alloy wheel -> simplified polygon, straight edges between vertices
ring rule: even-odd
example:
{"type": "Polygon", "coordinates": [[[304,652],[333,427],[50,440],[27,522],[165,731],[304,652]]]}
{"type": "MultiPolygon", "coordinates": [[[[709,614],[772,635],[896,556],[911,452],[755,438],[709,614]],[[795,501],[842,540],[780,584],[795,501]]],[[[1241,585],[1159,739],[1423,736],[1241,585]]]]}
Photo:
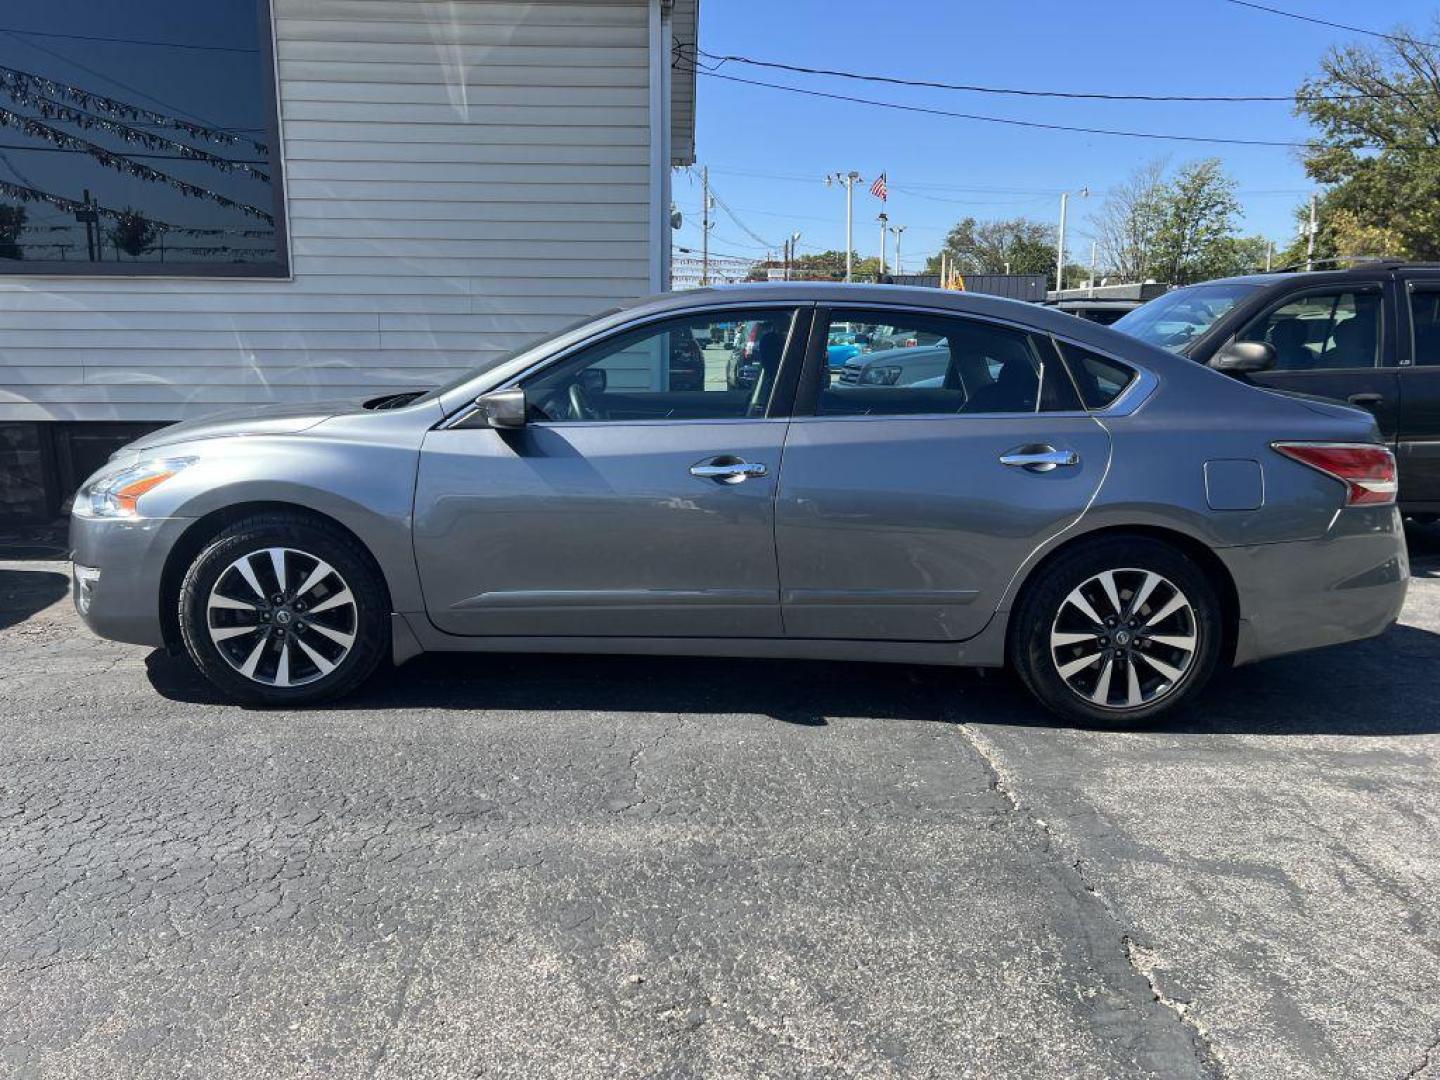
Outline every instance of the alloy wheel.
{"type": "Polygon", "coordinates": [[[342,576],[324,560],[295,548],[270,546],[236,558],[216,579],[207,600],[207,625],[210,639],[227,664],[251,681],[271,687],[299,687],[318,681],[336,669],[350,653],[356,641],[358,618],[356,599],[342,576]]]}
{"type": "Polygon", "coordinates": [[[1117,711],[1142,708],[1172,693],[1184,680],[1193,665],[1200,645],[1198,620],[1192,603],[1174,583],[1156,572],[1133,568],[1122,568],[1098,573],[1071,591],[1061,603],[1050,630],[1050,653],[1056,670],[1069,689],[1091,705],[1117,711]]]}

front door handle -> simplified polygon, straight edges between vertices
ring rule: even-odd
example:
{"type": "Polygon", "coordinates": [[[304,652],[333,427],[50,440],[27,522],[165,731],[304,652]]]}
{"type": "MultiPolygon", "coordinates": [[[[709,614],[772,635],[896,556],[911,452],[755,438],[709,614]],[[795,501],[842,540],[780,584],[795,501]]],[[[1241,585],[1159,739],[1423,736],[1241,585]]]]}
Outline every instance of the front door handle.
{"type": "Polygon", "coordinates": [[[1001,455],[999,459],[1000,463],[1005,466],[1022,468],[1032,472],[1048,472],[1060,467],[1072,467],[1078,465],[1080,458],[1074,450],[1060,450],[1048,445],[1039,444],[1024,446],[1001,455]]]}
{"type": "Polygon", "coordinates": [[[734,456],[723,456],[690,467],[689,472],[694,477],[714,480],[720,483],[731,484],[743,483],[746,479],[765,477],[768,473],[768,467],[761,463],[748,462],[734,456]]]}
{"type": "Polygon", "coordinates": [[[1382,394],[1371,392],[1352,394],[1346,399],[1352,405],[1364,408],[1372,408],[1383,404],[1384,398],[1382,394]]]}

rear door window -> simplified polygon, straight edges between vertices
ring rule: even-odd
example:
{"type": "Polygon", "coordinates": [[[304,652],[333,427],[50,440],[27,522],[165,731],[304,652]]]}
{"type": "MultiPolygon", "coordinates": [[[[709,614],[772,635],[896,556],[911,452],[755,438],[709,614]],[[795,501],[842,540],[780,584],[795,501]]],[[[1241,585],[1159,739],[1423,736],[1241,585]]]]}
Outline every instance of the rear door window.
{"type": "Polygon", "coordinates": [[[1440,285],[1428,285],[1422,286],[1412,285],[1410,295],[1412,326],[1412,361],[1414,365],[1440,367],[1440,285]]]}
{"type": "Polygon", "coordinates": [[[1047,336],[977,319],[889,310],[846,309],[831,311],[824,333],[825,356],[817,371],[815,414],[825,416],[967,415],[1072,410],[1080,407],[1073,384],[1063,369],[1053,344],[1047,336]]]}

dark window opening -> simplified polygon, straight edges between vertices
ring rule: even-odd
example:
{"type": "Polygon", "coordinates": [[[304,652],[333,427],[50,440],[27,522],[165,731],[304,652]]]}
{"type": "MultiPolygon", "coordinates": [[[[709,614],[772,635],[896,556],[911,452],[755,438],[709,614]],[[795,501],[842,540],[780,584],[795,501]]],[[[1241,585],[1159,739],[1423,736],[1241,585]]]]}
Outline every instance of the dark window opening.
{"type": "Polygon", "coordinates": [[[45,5],[24,5],[0,36],[0,272],[16,274],[135,275],[282,277],[289,273],[268,0],[224,0],[198,5],[186,0],[118,4],[110,0],[49,0],[45,5]]]}

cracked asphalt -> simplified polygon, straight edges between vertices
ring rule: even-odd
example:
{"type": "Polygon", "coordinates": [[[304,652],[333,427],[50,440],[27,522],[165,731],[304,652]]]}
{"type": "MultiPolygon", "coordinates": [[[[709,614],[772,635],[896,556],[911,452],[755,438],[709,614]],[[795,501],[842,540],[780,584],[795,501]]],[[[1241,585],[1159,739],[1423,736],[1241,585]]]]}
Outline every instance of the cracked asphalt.
{"type": "Polygon", "coordinates": [[[300,712],[246,710],[218,702],[182,660],[89,637],[69,608],[63,563],[0,561],[0,1076],[29,1077],[958,1077],[1440,1077],[1440,528],[1411,531],[1416,577],[1402,624],[1380,640],[1250,667],[1221,678],[1198,708],[1159,731],[1104,733],[1057,726],[1003,676],[877,665],[598,658],[428,657],[386,675],[336,707],[300,712]]]}

